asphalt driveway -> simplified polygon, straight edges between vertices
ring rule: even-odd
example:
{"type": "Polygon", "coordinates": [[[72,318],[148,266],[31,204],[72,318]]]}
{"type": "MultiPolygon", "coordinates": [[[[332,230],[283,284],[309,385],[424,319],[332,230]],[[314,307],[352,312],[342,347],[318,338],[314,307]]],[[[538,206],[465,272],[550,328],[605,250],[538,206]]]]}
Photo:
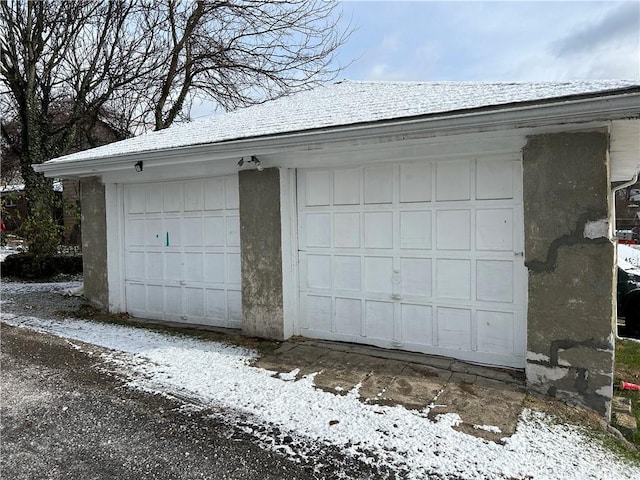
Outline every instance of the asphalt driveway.
{"type": "Polygon", "coordinates": [[[352,460],[346,460],[331,449],[319,449],[313,463],[296,463],[272,451],[260,447],[236,425],[217,420],[207,412],[194,413],[181,407],[180,402],[156,395],[148,395],[124,387],[123,380],[101,368],[100,348],[88,345],[80,352],[64,339],[3,325],[2,338],[0,388],[1,441],[0,470],[2,478],[18,480],[51,479],[268,479],[328,479],[344,473],[347,478],[378,478],[386,476],[352,460]]]}

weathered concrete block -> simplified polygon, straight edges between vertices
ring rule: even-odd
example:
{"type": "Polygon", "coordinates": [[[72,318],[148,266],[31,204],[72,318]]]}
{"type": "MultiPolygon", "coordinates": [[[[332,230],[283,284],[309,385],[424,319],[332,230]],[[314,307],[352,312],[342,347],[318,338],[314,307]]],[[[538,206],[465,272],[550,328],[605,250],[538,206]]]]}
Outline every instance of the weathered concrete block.
{"type": "Polygon", "coordinates": [[[568,401],[588,406],[609,418],[613,379],[614,325],[613,290],[615,281],[614,246],[607,236],[610,216],[608,162],[608,139],[606,132],[590,131],[532,136],[523,150],[525,233],[525,264],[528,268],[527,381],[530,387],[568,401]]]}
{"type": "Polygon", "coordinates": [[[633,438],[637,430],[637,421],[635,417],[630,414],[624,413],[616,412],[615,417],[615,425],[625,437],[629,438],[633,438]]]}
{"type": "Polygon", "coordinates": [[[632,409],[631,406],[631,401],[629,398],[617,396],[614,396],[612,400],[612,411],[616,413],[625,413],[630,414],[632,409]]]}
{"type": "Polygon", "coordinates": [[[279,340],[284,340],[283,311],[283,292],[280,197],[280,174],[278,169],[272,168],[261,171],[253,170],[240,171],[239,176],[240,206],[239,211],[240,219],[243,332],[248,335],[279,340]]]}
{"type": "Polygon", "coordinates": [[[105,188],[98,177],[82,178],[80,184],[82,232],[83,269],[84,296],[92,302],[103,308],[108,308],[107,259],[106,218],[105,207],[105,188]]]}

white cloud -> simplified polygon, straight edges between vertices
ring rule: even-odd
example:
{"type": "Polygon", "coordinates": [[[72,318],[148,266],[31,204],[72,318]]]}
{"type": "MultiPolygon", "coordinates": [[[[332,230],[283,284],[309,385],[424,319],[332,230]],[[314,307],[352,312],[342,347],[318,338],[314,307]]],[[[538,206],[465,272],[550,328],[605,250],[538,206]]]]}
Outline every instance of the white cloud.
{"type": "Polygon", "coordinates": [[[585,78],[640,78],[640,6],[635,2],[581,2],[421,2],[349,3],[360,28],[357,41],[362,53],[361,59],[345,72],[345,77],[354,78],[396,80],[559,80],[585,78]]]}
{"type": "Polygon", "coordinates": [[[391,53],[399,51],[403,48],[402,42],[397,34],[390,34],[383,37],[382,43],[380,47],[384,53],[391,53]]]}

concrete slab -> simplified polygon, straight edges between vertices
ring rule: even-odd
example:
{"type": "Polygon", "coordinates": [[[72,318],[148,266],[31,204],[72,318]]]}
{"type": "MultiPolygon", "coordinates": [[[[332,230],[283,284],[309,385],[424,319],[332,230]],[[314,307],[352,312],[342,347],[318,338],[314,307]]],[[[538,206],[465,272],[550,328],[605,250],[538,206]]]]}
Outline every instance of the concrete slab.
{"type": "Polygon", "coordinates": [[[420,410],[429,405],[443,388],[451,375],[450,372],[414,364],[407,364],[401,373],[394,378],[384,393],[383,400],[396,404],[400,404],[409,409],[415,409],[420,410]]]}
{"type": "Polygon", "coordinates": [[[454,360],[400,352],[393,352],[364,346],[317,341],[295,341],[286,343],[273,352],[266,354],[256,362],[256,366],[285,374],[299,368],[298,378],[315,372],[314,385],[318,388],[342,396],[360,384],[358,393],[363,402],[386,405],[402,405],[409,409],[422,410],[430,406],[429,418],[433,419],[441,413],[457,413],[463,422],[455,428],[463,432],[497,442],[514,433],[525,396],[524,384],[517,376],[505,371],[467,364],[454,360]]]}
{"type": "Polygon", "coordinates": [[[386,392],[391,384],[402,371],[405,367],[404,363],[392,361],[371,372],[362,382],[359,392],[361,398],[368,403],[384,403],[386,392]]]}
{"type": "Polygon", "coordinates": [[[458,380],[447,384],[437,399],[436,404],[429,412],[429,418],[435,418],[438,414],[449,413],[457,413],[463,422],[456,428],[466,433],[500,443],[502,438],[510,436],[514,433],[526,394],[523,389],[514,388],[510,385],[490,387],[458,380]]]}

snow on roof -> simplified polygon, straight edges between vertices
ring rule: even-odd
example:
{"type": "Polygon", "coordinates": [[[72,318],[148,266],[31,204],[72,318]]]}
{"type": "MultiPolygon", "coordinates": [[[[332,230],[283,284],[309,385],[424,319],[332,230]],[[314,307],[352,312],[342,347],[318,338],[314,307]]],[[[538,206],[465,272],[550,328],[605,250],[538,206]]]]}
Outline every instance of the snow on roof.
{"type": "Polygon", "coordinates": [[[405,118],[517,103],[532,102],[577,95],[592,94],[640,86],[640,81],[606,80],[596,81],[542,82],[512,83],[460,82],[393,82],[345,81],[298,93],[272,101],[199,120],[55,159],[47,163],[66,162],[169,149],[201,144],[209,144],[232,140],[244,139],[379,121],[405,118]]]}

